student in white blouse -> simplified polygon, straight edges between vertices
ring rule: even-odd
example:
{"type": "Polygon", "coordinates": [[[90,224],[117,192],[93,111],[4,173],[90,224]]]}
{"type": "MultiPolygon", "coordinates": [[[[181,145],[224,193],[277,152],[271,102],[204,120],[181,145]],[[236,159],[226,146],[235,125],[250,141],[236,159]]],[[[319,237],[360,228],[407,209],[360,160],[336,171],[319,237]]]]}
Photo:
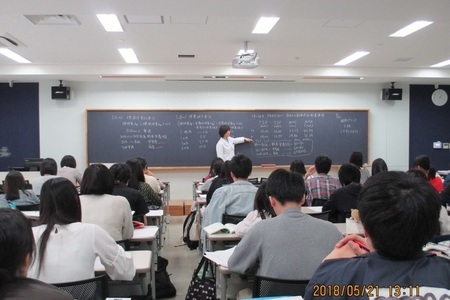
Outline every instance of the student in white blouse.
{"type": "Polygon", "coordinates": [[[236,234],[242,237],[253,227],[253,225],[257,223],[262,220],[271,218],[277,216],[273,209],[271,205],[268,197],[266,193],[266,188],[267,182],[263,182],[258,189],[255,195],[254,204],[254,210],[249,213],[244,220],[238,223],[235,230],[236,234]]]}
{"type": "Polygon", "coordinates": [[[242,137],[234,138],[231,137],[231,130],[229,125],[221,125],[219,129],[219,134],[221,138],[219,140],[216,145],[216,149],[217,157],[221,158],[225,161],[231,160],[235,155],[235,144],[247,142],[252,142],[251,138],[242,137]]]}
{"type": "Polygon", "coordinates": [[[40,209],[39,226],[33,227],[33,232],[36,243],[37,254],[29,271],[29,277],[51,283],[68,282],[94,278],[94,265],[97,255],[105,268],[106,272],[112,280],[132,280],[135,274],[135,270],[132,257],[119,246],[107,232],[95,224],[81,223],[81,207],[79,197],[73,184],[65,178],[55,178],[47,181],[42,188],[40,209]]]}

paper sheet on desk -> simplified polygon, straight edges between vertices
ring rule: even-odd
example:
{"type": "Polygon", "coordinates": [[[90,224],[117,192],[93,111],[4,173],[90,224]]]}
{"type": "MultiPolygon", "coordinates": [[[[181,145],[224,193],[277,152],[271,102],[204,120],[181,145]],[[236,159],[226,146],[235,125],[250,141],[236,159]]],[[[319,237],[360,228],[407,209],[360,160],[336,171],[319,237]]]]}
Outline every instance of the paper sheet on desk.
{"type": "Polygon", "coordinates": [[[235,247],[225,250],[221,250],[210,252],[205,252],[205,256],[210,260],[217,264],[218,265],[228,268],[228,260],[234,251],[235,247]]]}

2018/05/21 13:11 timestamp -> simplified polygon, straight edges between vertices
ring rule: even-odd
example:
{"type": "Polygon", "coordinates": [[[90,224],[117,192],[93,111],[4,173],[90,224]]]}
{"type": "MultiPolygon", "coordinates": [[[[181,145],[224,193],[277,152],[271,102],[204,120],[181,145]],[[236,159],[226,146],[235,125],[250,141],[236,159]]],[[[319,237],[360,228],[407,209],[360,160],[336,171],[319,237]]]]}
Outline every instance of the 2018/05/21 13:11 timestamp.
{"type": "Polygon", "coordinates": [[[412,297],[420,296],[420,286],[416,285],[410,285],[404,286],[396,284],[397,285],[389,285],[386,287],[382,288],[378,285],[359,285],[355,284],[345,285],[331,285],[319,284],[313,286],[313,297],[361,297],[365,296],[370,297],[376,297],[380,296],[380,290],[384,289],[385,290],[383,294],[388,293],[385,296],[398,298],[403,296],[412,297]]]}

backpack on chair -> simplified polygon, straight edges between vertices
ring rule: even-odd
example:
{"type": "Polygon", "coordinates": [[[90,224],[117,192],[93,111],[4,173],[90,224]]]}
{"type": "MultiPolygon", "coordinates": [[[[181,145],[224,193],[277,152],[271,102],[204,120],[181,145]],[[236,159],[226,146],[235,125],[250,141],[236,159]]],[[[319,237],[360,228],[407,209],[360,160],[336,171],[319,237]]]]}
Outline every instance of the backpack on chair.
{"type": "Polygon", "coordinates": [[[187,217],[186,218],[183,225],[183,242],[185,242],[189,249],[193,250],[198,248],[199,244],[200,230],[200,212],[198,211],[191,211],[187,217]]]}

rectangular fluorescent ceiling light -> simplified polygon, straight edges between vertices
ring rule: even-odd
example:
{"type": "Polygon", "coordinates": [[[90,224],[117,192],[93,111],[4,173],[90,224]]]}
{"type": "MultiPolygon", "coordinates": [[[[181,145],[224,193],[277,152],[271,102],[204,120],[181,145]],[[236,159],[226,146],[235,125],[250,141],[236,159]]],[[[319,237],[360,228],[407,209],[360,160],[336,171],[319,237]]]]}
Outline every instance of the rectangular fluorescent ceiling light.
{"type": "Polygon", "coordinates": [[[438,68],[439,67],[443,67],[449,65],[450,65],[450,60],[448,60],[441,62],[430,66],[430,67],[434,67],[438,68]]]}
{"type": "Polygon", "coordinates": [[[114,14],[97,14],[97,17],[106,31],[109,32],[123,32],[123,29],[119,21],[117,16],[114,14]]]}
{"type": "Polygon", "coordinates": [[[0,54],[2,54],[7,57],[19,63],[31,63],[30,61],[26,59],[12,51],[8,49],[4,48],[0,48],[0,54]]]}
{"type": "Polygon", "coordinates": [[[126,63],[139,63],[138,59],[135,53],[132,48],[119,48],[118,50],[122,56],[126,63]]]}
{"type": "Polygon", "coordinates": [[[334,64],[334,65],[341,66],[346,65],[369,54],[371,52],[362,51],[358,51],[351,55],[334,64]]]}
{"type": "Polygon", "coordinates": [[[390,37],[404,37],[425,27],[433,23],[434,22],[426,21],[417,21],[405,27],[390,35],[390,37]]]}
{"type": "Polygon", "coordinates": [[[269,33],[278,21],[280,19],[277,17],[261,17],[255,27],[252,32],[254,34],[265,34],[269,33]]]}

